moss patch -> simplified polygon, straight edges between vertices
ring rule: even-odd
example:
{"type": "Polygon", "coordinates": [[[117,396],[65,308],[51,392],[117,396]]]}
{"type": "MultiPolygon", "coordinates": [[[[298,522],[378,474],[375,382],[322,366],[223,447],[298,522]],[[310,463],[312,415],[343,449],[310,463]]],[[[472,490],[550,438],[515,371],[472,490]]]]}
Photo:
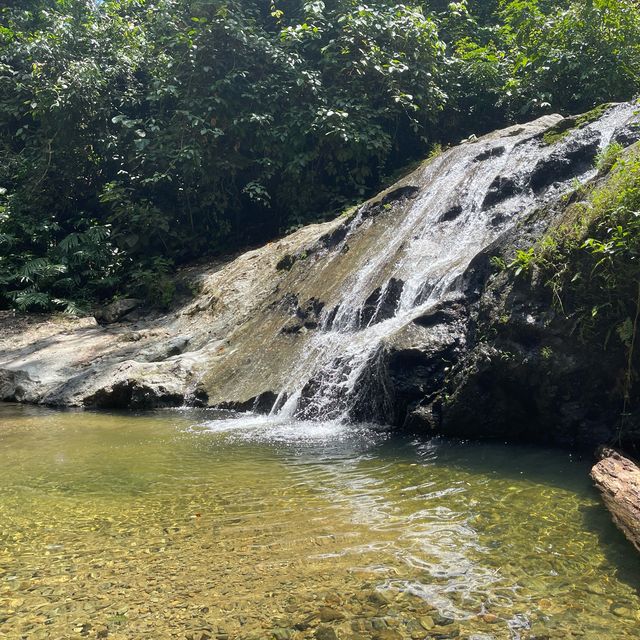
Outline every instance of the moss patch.
{"type": "Polygon", "coordinates": [[[583,114],[577,116],[567,117],[549,129],[543,136],[543,142],[548,145],[552,145],[567,137],[571,131],[582,128],[602,117],[611,106],[611,103],[605,103],[583,114]]]}

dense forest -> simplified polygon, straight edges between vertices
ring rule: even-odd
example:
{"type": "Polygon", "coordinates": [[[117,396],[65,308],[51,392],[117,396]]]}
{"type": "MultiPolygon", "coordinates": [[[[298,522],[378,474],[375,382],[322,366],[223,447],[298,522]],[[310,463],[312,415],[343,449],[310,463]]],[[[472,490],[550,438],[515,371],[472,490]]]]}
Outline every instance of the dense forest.
{"type": "Polygon", "coordinates": [[[578,113],[604,102],[630,99],[640,88],[640,11],[636,0],[514,0],[410,1],[402,4],[381,0],[362,3],[351,0],[204,0],[9,0],[0,11],[0,308],[77,311],[92,301],[126,293],[167,303],[172,295],[171,275],[176,265],[204,256],[221,254],[270,239],[298,226],[332,216],[380,187],[405,165],[442,145],[549,112],[578,113]]]}

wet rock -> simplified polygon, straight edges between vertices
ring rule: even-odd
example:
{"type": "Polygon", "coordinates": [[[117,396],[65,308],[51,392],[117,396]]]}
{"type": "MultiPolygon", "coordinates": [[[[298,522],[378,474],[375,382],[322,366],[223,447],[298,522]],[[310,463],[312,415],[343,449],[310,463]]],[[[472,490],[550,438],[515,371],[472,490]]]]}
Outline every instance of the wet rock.
{"type": "Polygon", "coordinates": [[[486,194],[482,204],[482,209],[486,210],[509,198],[514,196],[521,191],[521,187],[518,183],[516,177],[510,177],[498,176],[491,184],[486,194]]]}
{"type": "Polygon", "coordinates": [[[403,185],[384,192],[379,196],[363,206],[360,210],[360,214],[365,218],[376,216],[395,205],[407,200],[417,197],[420,190],[419,187],[412,185],[403,185]]]}
{"type": "Polygon", "coordinates": [[[323,607],[318,611],[318,616],[321,622],[329,622],[340,621],[345,619],[345,615],[340,611],[336,609],[328,607],[323,607]]]}
{"type": "Polygon", "coordinates": [[[453,618],[439,614],[438,612],[434,612],[434,613],[431,617],[433,620],[435,625],[440,626],[445,626],[450,625],[455,623],[455,620],[453,618]]]}
{"type": "Polygon", "coordinates": [[[374,631],[386,631],[388,627],[385,619],[383,618],[375,617],[371,619],[372,627],[374,631]]]}
{"type": "Polygon", "coordinates": [[[242,412],[268,413],[273,408],[278,396],[277,394],[271,391],[267,391],[255,397],[241,402],[223,403],[217,406],[222,409],[228,409],[233,411],[242,412]]]}
{"type": "Polygon", "coordinates": [[[390,604],[390,599],[384,594],[378,591],[375,591],[370,593],[367,597],[368,602],[379,608],[384,607],[390,604]]]}
{"type": "Polygon", "coordinates": [[[384,629],[382,630],[378,630],[373,632],[372,636],[372,640],[404,640],[402,635],[397,631],[393,629],[384,629]]]}
{"type": "Polygon", "coordinates": [[[360,314],[360,327],[364,327],[384,321],[394,316],[404,287],[404,281],[392,277],[384,288],[377,288],[366,300],[360,314]]]}
{"type": "Polygon", "coordinates": [[[617,130],[614,134],[613,138],[613,142],[617,143],[625,147],[627,147],[639,141],[640,141],[640,125],[636,124],[631,124],[617,130]]]}
{"type": "Polygon", "coordinates": [[[479,616],[480,619],[486,623],[491,624],[495,624],[499,622],[501,620],[495,614],[489,613],[484,613],[479,616]]]}
{"type": "Polygon", "coordinates": [[[442,215],[439,220],[441,222],[446,222],[454,220],[459,217],[463,213],[463,209],[461,205],[458,204],[451,207],[446,211],[442,215]]]}
{"type": "Polygon", "coordinates": [[[297,259],[296,255],[286,254],[276,263],[276,270],[286,270],[286,271],[290,270],[295,263],[297,259]]]}
{"type": "Polygon", "coordinates": [[[430,634],[430,638],[434,640],[450,640],[454,638],[458,638],[460,635],[460,631],[459,627],[455,625],[440,627],[435,627],[431,630],[430,634]]]}
{"type": "Polygon", "coordinates": [[[311,298],[302,305],[296,306],[293,317],[282,327],[281,332],[285,334],[296,334],[308,330],[313,330],[318,328],[320,321],[320,315],[324,307],[324,302],[316,298],[311,298]]]}
{"type": "Polygon", "coordinates": [[[337,633],[332,627],[325,625],[320,625],[315,631],[314,635],[317,640],[339,640],[339,637],[337,633]]]}
{"type": "Polygon", "coordinates": [[[294,624],[294,629],[298,630],[299,631],[304,631],[310,628],[312,622],[315,618],[315,616],[308,616],[308,617],[294,624]]]}
{"type": "Polygon", "coordinates": [[[630,608],[618,605],[611,608],[611,612],[615,615],[619,617],[625,618],[634,619],[636,615],[636,612],[630,608]]]}
{"type": "Polygon", "coordinates": [[[84,406],[108,409],[124,409],[128,408],[143,409],[182,406],[185,397],[178,390],[159,384],[148,384],[136,379],[125,379],[100,389],[84,399],[84,406]]]}
{"type": "Polygon", "coordinates": [[[436,405],[432,402],[425,405],[419,405],[414,408],[408,408],[406,416],[402,426],[406,430],[414,432],[422,432],[426,434],[430,432],[436,432],[440,423],[440,419],[436,405]]]}
{"type": "Polygon", "coordinates": [[[465,343],[465,316],[462,310],[446,309],[433,310],[433,315],[419,319],[399,331],[388,339],[382,356],[386,375],[382,380],[387,388],[393,389],[393,413],[387,417],[389,421],[400,426],[414,422],[414,427],[420,418],[425,417],[419,407],[429,406],[427,401],[441,388],[448,373],[450,363],[455,362],[464,351],[465,343]],[[438,322],[446,317],[448,321],[438,322]],[[412,418],[407,417],[415,411],[412,418]]]}
{"type": "Polygon", "coordinates": [[[442,324],[458,322],[463,321],[467,311],[461,303],[455,302],[443,301],[441,304],[432,308],[428,311],[417,317],[412,321],[419,326],[427,328],[442,324]]]}
{"type": "Polygon", "coordinates": [[[564,144],[550,155],[539,160],[532,172],[529,179],[530,186],[535,192],[539,192],[556,182],[568,179],[581,173],[592,166],[599,151],[600,134],[592,130],[564,144]]]}
{"type": "Polygon", "coordinates": [[[479,154],[474,158],[474,162],[482,162],[489,159],[500,157],[506,153],[506,148],[500,144],[499,146],[491,147],[485,150],[479,154]]]}
{"type": "Polygon", "coordinates": [[[428,616],[424,616],[419,619],[419,622],[422,628],[428,631],[432,630],[435,626],[435,623],[432,617],[428,616]]]}
{"type": "Polygon", "coordinates": [[[28,373],[20,370],[16,371],[5,369],[0,369],[0,400],[14,402],[22,402],[28,397],[29,389],[36,385],[37,381],[32,379],[28,373]]]}

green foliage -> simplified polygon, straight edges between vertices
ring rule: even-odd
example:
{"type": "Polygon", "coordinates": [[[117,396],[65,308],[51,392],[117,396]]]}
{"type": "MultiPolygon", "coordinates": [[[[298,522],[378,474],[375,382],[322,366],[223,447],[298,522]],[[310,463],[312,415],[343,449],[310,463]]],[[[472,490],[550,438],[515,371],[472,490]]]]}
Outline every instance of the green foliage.
{"type": "Polygon", "coordinates": [[[508,265],[502,256],[492,256],[490,259],[490,263],[492,267],[498,271],[505,271],[508,267],[508,265]]]}
{"type": "Polygon", "coordinates": [[[613,142],[600,152],[597,158],[597,167],[600,172],[605,173],[609,172],[614,166],[624,150],[624,147],[619,143],[613,142]]]}
{"type": "Polygon", "coordinates": [[[640,87],[640,19],[634,0],[551,1],[535,0],[387,1],[324,0],[260,2],[253,0],[30,0],[3,4],[0,17],[0,307],[75,310],[87,302],[127,292],[170,304],[174,266],[206,254],[217,254],[262,241],[340,210],[371,192],[403,166],[443,144],[517,120],[530,112],[588,109],[603,101],[630,98],[640,87]]]}
{"type": "Polygon", "coordinates": [[[637,347],[637,336],[640,313],[640,146],[636,145],[624,153],[618,146],[613,145],[601,154],[600,163],[610,170],[603,183],[589,194],[586,202],[574,204],[569,208],[565,220],[537,245],[526,252],[520,252],[512,264],[523,270],[537,269],[553,292],[554,298],[564,314],[571,318],[580,335],[593,345],[599,342],[604,348],[612,346],[612,340],[617,341],[616,347],[623,350],[626,356],[623,392],[626,407],[631,400],[633,385],[640,370],[640,358],[637,347]]]}
{"type": "Polygon", "coordinates": [[[549,145],[554,144],[565,138],[572,131],[576,129],[581,129],[600,118],[610,106],[608,103],[600,105],[589,111],[581,115],[565,118],[546,132],[543,137],[544,142],[549,145]]]}
{"type": "Polygon", "coordinates": [[[535,247],[531,247],[525,250],[518,249],[512,262],[508,264],[509,268],[513,269],[516,276],[529,273],[534,263],[535,257],[535,247]]]}
{"type": "Polygon", "coordinates": [[[507,84],[508,90],[514,93],[522,111],[537,111],[548,106],[561,106],[572,111],[578,111],[603,102],[623,99],[628,96],[630,87],[637,87],[640,76],[640,15],[636,0],[591,0],[576,2],[544,3],[538,0],[503,0],[501,4],[504,23],[502,30],[505,41],[513,46],[513,74],[507,84]],[[553,4],[550,11],[545,4],[553,4]]]}

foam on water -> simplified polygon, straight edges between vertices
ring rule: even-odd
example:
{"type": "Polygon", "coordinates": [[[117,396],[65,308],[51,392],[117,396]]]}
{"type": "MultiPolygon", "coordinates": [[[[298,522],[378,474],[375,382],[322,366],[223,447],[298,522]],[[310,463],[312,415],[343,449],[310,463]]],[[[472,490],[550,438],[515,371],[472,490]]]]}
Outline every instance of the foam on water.
{"type": "Polygon", "coordinates": [[[369,439],[378,439],[385,436],[365,425],[348,425],[341,421],[333,420],[312,421],[308,420],[297,420],[285,414],[279,415],[267,415],[251,413],[241,413],[230,417],[207,420],[192,426],[191,430],[200,432],[204,431],[220,434],[224,434],[237,441],[275,443],[290,443],[294,444],[307,443],[327,443],[369,439]]]}

